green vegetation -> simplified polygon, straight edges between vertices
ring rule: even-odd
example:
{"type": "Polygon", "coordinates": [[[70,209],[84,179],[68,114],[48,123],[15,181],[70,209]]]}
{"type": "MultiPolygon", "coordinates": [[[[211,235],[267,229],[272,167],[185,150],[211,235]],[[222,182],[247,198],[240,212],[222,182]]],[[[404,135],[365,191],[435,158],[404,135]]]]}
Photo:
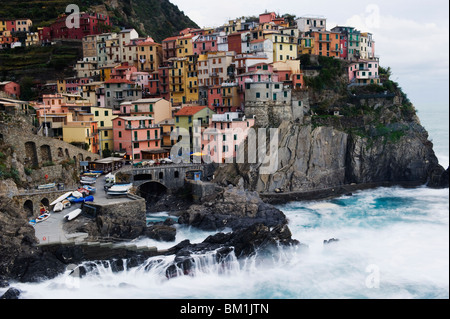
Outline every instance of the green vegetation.
{"type": "MultiPolygon", "coordinates": [[[[305,85],[315,90],[320,91],[327,89],[337,91],[339,91],[343,89],[340,79],[343,73],[343,65],[341,60],[330,57],[318,56],[318,67],[320,67],[319,74],[318,76],[310,77],[304,77],[305,85]]],[[[309,55],[300,55],[301,66],[311,66],[309,55]]]]}
{"type": "Polygon", "coordinates": [[[155,41],[160,42],[165,38],[175,35],[181,30],[189,27],[198,28],[198,25],[194,22],[168,0],[117,0],[117,7],[109,7],[103,0],[2,0],[0,8],[0,17],[7,19],[30,18],[33,22],[33,29],[35,30],[39,27],[51,25],[56,20],[59,15],[66,13],[66,7],[70,4],[75,4],[79,6],[81,12],[91,12],[93,6],[102,6],[108,13],[114,26],[110,31],[118,31],[117,27],[122,28],[135,28],[141,36],[149,36],[153,37],[155,41]]]}
{"type": "Polygon", "coordinates": [[[21,86],[21,99],[29,101],[37,97],[33,89],[35,82],[50,80],[54,81],[59,77],[73,75],[71,71],[65,70],[68,66],[75,64],[82,56],[81,46],[55,45],[57,46],[39,47],[21,47],[13,49],[8,49],[0,50],[0,81],[7,80],[17,81],[21,86]]]}

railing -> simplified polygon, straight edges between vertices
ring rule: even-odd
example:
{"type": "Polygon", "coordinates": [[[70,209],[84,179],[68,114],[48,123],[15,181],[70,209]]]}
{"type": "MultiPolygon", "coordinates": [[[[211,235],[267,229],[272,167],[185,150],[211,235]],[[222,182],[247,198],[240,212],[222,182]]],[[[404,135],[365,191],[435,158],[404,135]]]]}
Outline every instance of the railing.
{"type": "Polygon", "coordinates": [[[156,124],[151,124],[153,125],[140,125],[136,127],[128,125],[125,126],[125,129],[128,130],[145,129],[151,129],[158,128],[159,130],[160,126],[156,124]]]}

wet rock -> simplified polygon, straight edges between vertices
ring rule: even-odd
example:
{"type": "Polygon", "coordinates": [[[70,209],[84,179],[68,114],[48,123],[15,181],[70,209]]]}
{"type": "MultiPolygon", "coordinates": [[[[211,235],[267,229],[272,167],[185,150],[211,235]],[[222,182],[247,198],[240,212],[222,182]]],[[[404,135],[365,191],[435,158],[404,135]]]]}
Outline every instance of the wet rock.
{"type": "Polygon", "coordinates": [[[176,229],[175,227],[162,224],[158,224],[160,225],[153,225],[149,227],[148,228],[145,233],[147,237],[160,241],[175,241],[176,233],[176,229]]]}
{"type": "Polygon", "coordinates": [[[178,220],[179,224],[187,224],[205,230],[214,230],[228,228],[235,230],[248,227],[254,224],[260,223],[269,227],[273,227],[287,222],[286,216],[279,210],[273,206],[262,201],[257,193],[253,192],[249,192],[238,188],[230,187],[226,187],[216,195],[215,201],[209,201],[203,204],[199,204],[193,205],[180,216],[178,220]]]}
{"type": "Polygon", "coordinates": [[[325,245],[330,244],[336,242],[340,241],[338,240],[340,239],[332,238],[328,240],[324,240],[323,243],[325,245]]]}
{"type": "Polygon", "coordinates": [[[21,291],[13,287],[10,287],[0,298],[1,299],[11,299],[9,300],[15,299],[19,299],[19,297],[21,293],[21,291]]]}

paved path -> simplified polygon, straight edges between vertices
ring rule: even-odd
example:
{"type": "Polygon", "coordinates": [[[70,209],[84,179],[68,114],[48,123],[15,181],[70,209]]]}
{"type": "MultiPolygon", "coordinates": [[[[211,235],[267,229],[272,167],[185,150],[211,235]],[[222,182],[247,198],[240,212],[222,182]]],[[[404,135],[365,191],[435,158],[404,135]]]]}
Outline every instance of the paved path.
{"type": "MultiPolygon", "coordinates": [[[[65,223],[69,222],[64,219],[65,215],[76,209],[81,207],[81,203],[71,204],[71,207],[65,209],[60,212],[54,212],[50,210],[50,217],[46,220],[35,225],[35,235],[38,239],[40,244],[66,243],[83,241],[89,235],[86,233],[66,233],[63,228],[65,223]]],[[[126,197],[114,197],[108,196],[104,190],[105,181],[104,176],[100,176],[93,186],[96,187],[96,192],[94,195],[94,202],[97,204],[111,204],[129,201],[130,199],[126,197]]]]}

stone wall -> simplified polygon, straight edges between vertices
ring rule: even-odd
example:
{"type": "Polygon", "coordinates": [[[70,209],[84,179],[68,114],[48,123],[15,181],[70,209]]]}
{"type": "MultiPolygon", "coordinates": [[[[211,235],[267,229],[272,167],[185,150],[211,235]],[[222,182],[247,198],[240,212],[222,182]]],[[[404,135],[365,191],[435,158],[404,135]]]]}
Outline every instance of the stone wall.
{"type": "Polygon", "coordinates": [[[96,224],[96,230],[91,231],[90,235],[96,237],[109,237],[125,239],[132,239],[136,238],[145,232],[146,228],[146,206],[145,199],[137,196],[131,196],[130,200],[111,204],[104,204],[88,203],[87,206],[95,208],[96,212],[95,222],[96,224]]]}

